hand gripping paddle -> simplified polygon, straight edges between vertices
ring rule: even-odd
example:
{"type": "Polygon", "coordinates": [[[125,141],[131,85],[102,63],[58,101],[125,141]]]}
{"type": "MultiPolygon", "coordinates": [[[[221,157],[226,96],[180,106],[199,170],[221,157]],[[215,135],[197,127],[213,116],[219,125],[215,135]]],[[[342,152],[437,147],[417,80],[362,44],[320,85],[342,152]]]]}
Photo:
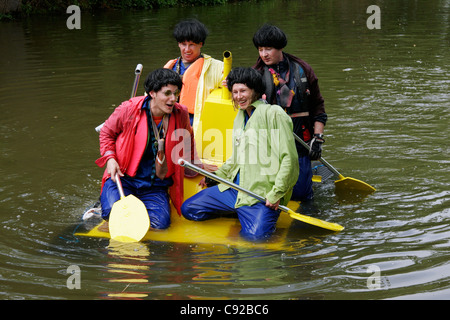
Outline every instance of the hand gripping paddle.
{"type": "MultiPolygon", "coordinates": [[[[335,181],[335,185],[336,189],[345,190],[358,191],[362,193],[371,193],[377,190],[370,185],[363,181],[353,178],[349,177],[345,177],[340,173],[330,164],[322,157],[318,160],[323,164],[336,175],[338,176],[338,180],[335,181]]],[[[310,150],[310,146],[294,133],[295,140],[304,146],[308,150],[310,150]]]]}

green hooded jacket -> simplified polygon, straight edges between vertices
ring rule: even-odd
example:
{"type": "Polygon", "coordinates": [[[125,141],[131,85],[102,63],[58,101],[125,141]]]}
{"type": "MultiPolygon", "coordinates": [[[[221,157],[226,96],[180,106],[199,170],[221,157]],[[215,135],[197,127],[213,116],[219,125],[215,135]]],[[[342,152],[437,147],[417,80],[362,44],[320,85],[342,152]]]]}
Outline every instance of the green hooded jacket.
{"type": "MultiPolygon", "coordinates": [[[[293,125],[291,119],[282,108],[276,105],[266,104],[263,100],[258,100],[251,105],[255,108],[251,116],[245,124],[245,111],[239,110],[234,122],[232,139],[233,147],[231,157],[215,172],[218,176],[233,182],[239,171],[239,185],[244,188],[262,196],[274,203],[281,199],[280,204],[285,205],[289,202],[293,187],[297,181],[299,173],[298,157],[293,136],[293,125]]],[[[255,204],[258,200],[239,191],[235,207],[248,206],[255,204]]],[[[220,183],[219,190],[223,191],[230,188],[220,183]]]]}

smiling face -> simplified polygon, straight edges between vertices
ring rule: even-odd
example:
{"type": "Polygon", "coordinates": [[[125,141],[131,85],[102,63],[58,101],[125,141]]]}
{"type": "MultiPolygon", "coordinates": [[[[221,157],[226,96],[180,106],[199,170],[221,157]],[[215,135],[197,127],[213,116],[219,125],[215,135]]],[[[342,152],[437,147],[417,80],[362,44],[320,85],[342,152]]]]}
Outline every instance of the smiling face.
{"type": "Polygon", "coordinates": [[[283,60],[283,56],[282,49],[277,49],[273,47],[258,47],[259,55],[265,64],[269,66],[278,64],[279,62],[283,60]]]}
{"type": "Polygon", "coordinates": [[[247,110],[250,105],[255,101],[255,90],[251,89],[244,84],[240,83],[235,83],[232,88],[232,98],[235,105],[238,105],[241,110],[247,110]]]}
{"type": "Polygon", "coordinates": [[[169,114],[173,111],[174,105],[179,95],[179,91],[176,85],[169,84],[162,87],[159,91],[155,92],[156,91],[150,91],[150,96],[153,98],[150,102],[150,106],[152,114],[157,117],[161,117],[165,115],[165,114],[169,114]]]}
{"type": "Polygon", "coordinates": [[[203,43],[196,43],[192,41],[185,41],[183,42],[179,42],[178,45],[180,49],[180,52],[183,63],[185,63],[189,64],[193,62],[200,56],[201,50],[203,43]]]}

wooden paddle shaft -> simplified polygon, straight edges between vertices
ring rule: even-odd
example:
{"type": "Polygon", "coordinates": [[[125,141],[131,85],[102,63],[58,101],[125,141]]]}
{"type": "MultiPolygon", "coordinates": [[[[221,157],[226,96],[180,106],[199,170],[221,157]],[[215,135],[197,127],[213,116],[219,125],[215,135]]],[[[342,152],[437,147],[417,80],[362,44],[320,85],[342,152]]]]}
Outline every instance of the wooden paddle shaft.
{"type": "MultiPolygon", "coordinates": [[[[138,85],[141,73],[142,73],[143,66],[142,64],[138,64],[135,69],[135,77],[131,94],[131,98],[135,97],[136,95],[138,85]]],[[[95,131],[99,133],[101,130],[104,124],[105,123],[102,123],[95,128],[95,131]]]]}
{"type": "Polygon", "coordinates": [[[135,97],[136,95],[138,85],[140,77],[143,67],[143,65],[142,64],[138,64],[135,69],[135,78],[132,91],[131,94],[131,98],[135,97]]]}
{"type": "MultiPolygon", "coordinates": [[[[332,165],[327,162],[324,158],[320,157],[319,160],[321,162],[336,175],[340,177],[342,176],[332,165]]],[[[309,151],[311,150],[310,146],[304,141],[294,133],[293,133],[295,140],[301,144],[309,151]]]]}
{"type": "MultiPolygon", "coordinates": [[[[266,199],[263,197],[238,185],[237,185],[214,174],[195,166],[188,162],[182,159],[179,159],[178,163],[180,166],[187,167],[190,169],[210,178],[220,183],[222,183],[234,189],[245,193],[255,198],[260,201],[265,203],[266,199]]],[[[280,205],[277,207],[285,212],[289,213],[290,209],[282,205],[280,205]]]]}
{"type": "MultiPolygon", "coordinates": [[[[188,167],[190,169],[221,183],[222,183],[236,190],[241,191],[265,203],[266,199],[259,195],[243,188],[229,181],[219,177],[216,175],[197,167],[182,159],[179,159],[178,164],[184,167],[188,167]]],[[[287,207],[281,205],[277,208],[289,214],[290,217],[304,222],[310,224],[324,228],[330,230],[336,231],[340,231],[345,228],[337,224],[333,223],[326,222],[319,219],[299,214],[294,212],[287,207]]]]}
{"type": "Polygon", "coordinates": [[[117,172],[115,176],[116,184],[117,186],[119,191],[120,197],[121,199],[125,197],[123,189],[121,182],[120,177],[118,173],[117,172]]]}

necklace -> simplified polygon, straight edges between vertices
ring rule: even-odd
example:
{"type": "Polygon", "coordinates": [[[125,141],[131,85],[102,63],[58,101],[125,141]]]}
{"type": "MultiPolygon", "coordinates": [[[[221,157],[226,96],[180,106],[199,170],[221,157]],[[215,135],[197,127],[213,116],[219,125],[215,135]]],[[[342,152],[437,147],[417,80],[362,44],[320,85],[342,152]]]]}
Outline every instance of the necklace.
{"type": "Polygon", "coordinates": [[[159,137],[159,136],[161,132],[162,128],[163,130],[164,122],[166,114],[164,114],[160,123],[160,127],[158,131],[158,139],[159,137]]]}
{"type": "MultiPolygon", "coordinates": [[[[158,130],[158,126],[154,120],[152,115],[152,126],[156,141],[160,139],[160,134],[163,129],[165,125],[165,122],[166,114],[164,114],[161,120],[160,125],[158,130]]],[[[165,138],[165,131],[162,133],[164,133],[163,138],[165,138]]]]}
{"type": "Polygon", "coordinates": [[[189,67],[191,65],[200,58],[204,57],[203,56],[201,53],[195,60],[188,64],[182,62],[182,58],[181,56],[177,59],[176,66],[176,70],[175,70],[181,77],[184,73],[189,67]],[[182,75],[181,72],[181,63],[183,63],[184,68],[183,73],[182,75]]]}

